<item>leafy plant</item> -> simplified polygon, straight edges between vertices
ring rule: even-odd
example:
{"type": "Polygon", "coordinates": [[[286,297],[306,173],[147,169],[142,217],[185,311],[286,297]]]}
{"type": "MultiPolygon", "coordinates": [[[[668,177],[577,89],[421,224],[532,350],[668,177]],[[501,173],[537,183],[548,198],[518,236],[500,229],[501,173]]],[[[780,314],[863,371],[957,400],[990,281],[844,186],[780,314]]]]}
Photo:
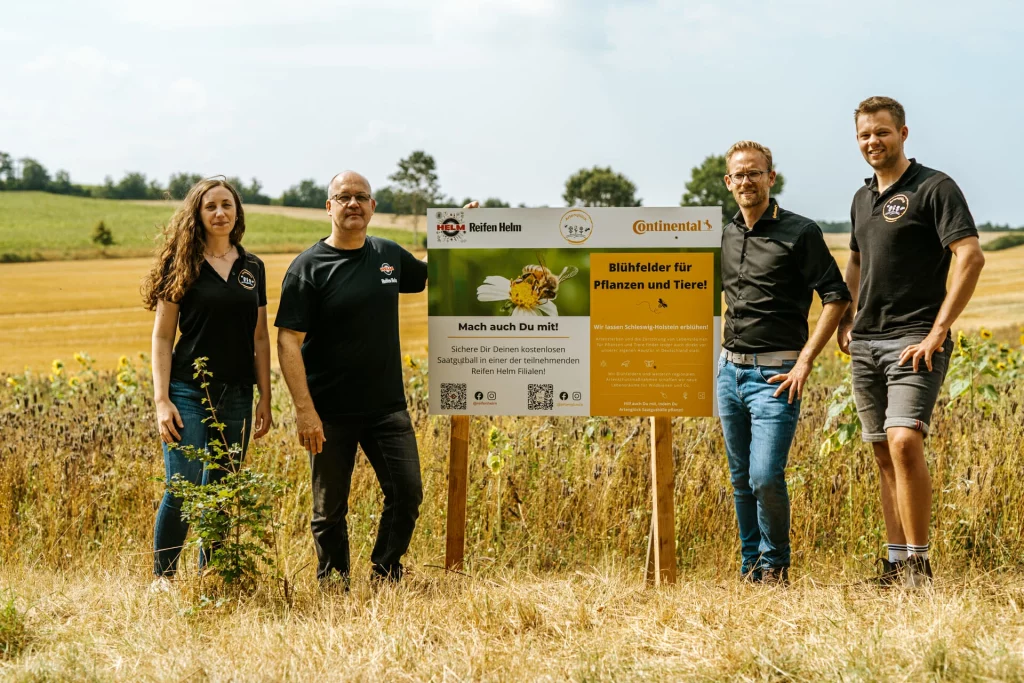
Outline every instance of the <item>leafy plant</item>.
{"type": "Polygon", "coordinates": [[[284,483],[268,475],[243,466],[242,443],[229,444],[224,432],[226,425],[219,420],[209,393],[211,374],[206,368],[207,357],[194,360],[195,377],[206,394],[203,400],[209,416],[202,421],[219,434],[221,438],[212,440],[207,449],[187,445],[179,448],[187,458],[202,460],[206,471],[224,472],[223,476],[209,477],[207,483],[195,484],[176,475],[168,485],[168,490],[182,501],[181,518],[190,524],[195,533],[194,543],[210,555],[206,567],[226,583],[240,590],[252,590],[269,570],[274,580],[282,580],[286,599],[290,590],[278,564],[277,530],[280,526],[274,504],[284,491],[284,483]]]}
{"type": "Polygon", "coordinates": [[[977,338],[967,335],[962,330],[958,333],[948,372],[949,407],[964,401],[969,402],[971,412],[980,408],[987,416],[1001,400],[1003,393],[1002,389],[1019,377],[1024,366],[1020,352],[1012,350],[1008,345],[995,343],[991,331],[982,328],[977,338]]]}
{"type": "MultiPolygon", "coordinates": [[[[842,373],[840,381],[830,395],[826,409],[826,418],[823,430],[826,434],[819,451],[822,456],[842,449],[848,445],[855,442],[855,438],[861,426],[854,399],[852,383],[852,373],[848,371],[842,373]]],[[[835,354],[843,364],[847,364],[851,361],[849,356],[837,350],[835,354]]]]}
{"type": "Polygon", "coordinates": [[[6,597],[0,599],[0,660],[15,658],[22,651],[28,640],[28,632],[26,626],[24,613],[18,609],[13,591],[8,591],[6,597]]]}

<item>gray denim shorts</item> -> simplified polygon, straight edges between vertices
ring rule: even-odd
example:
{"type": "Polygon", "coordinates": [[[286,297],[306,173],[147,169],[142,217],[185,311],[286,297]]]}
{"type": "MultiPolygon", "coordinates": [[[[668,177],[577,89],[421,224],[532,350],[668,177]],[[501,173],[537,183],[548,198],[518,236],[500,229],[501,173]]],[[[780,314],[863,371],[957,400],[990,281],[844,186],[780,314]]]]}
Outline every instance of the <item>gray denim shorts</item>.
{"type": "Polygon", "coordinates": [[[928,435],[931,416],[948,368],[953,346],[952,340],[947,338],[941,352],[933,354],[931,372],[922,361],[916,374],[910,361],[899,367],[899,357],[905,347],[923,341],[923,334],[890,340],[852,340],[850,346],[854,398],[862,426],[862,439],[866,442],[883,442],[887,440],[886,430],[893,427],[908,427],[928,435]]]}

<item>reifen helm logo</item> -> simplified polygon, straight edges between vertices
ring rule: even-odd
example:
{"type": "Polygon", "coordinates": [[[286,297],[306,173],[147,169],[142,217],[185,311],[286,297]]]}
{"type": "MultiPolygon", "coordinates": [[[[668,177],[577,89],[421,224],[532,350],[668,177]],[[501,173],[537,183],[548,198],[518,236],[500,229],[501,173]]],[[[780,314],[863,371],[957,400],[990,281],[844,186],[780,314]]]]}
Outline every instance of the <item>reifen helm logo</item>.
{"type": "Polygon", "coordinates": [[[443,242],[460,241],[465,241],[466,226],[464,220],[464,214],[460,211],[445,212],[441,211],[437,211],[435,216],[436,224],[436,235],[443,242]]]}
{"type": "Polygon", "coordinates": [[[380,268],[380,272],[384,273],[385,275],[389,276],[395,271],[394,267],[387,263],[383,263],[380,268]]]}

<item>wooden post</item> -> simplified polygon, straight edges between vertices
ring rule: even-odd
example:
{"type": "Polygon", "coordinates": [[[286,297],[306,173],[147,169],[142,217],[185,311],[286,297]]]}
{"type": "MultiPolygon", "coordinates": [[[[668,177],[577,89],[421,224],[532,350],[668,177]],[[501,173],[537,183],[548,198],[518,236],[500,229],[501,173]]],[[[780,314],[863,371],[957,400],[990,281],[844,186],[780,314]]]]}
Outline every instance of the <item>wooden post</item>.
{"type": "Polygon", "coordinates": [[[470,418],[466,415],[453,415],[451,419],[446,534],[445,569],[454,570],[461,568],[464,558],[466,519],[468,461],[469,434],[470,418]]]}
{"type": "Polygon", "coordinates": [[[671,417],[651,417],[651,455],[652,525],[650,546],[653,551],[648,554],[650,567],[647,573],[647,582],[656,586],[664,583],[675,584],[677,576],[677,569],[675,553],[674,503],[673,499],[674,481],[671,422],[671,417]]]}

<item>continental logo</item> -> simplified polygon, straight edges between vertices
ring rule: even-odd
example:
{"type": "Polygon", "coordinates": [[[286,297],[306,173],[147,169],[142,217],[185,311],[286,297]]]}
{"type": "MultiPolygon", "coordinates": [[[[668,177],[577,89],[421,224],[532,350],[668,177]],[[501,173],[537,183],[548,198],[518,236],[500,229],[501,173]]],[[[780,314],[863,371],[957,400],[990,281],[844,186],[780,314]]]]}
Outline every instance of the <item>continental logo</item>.
{"type": "Polygon", "coordinates": [[[688,232],[709,231],[713,229],[710,220],[699,221],[673,222],[656,221],[652,222],[637,220],[632,224],[632,229],[635,234],[643,234],[649,232],[688,232]]]}

